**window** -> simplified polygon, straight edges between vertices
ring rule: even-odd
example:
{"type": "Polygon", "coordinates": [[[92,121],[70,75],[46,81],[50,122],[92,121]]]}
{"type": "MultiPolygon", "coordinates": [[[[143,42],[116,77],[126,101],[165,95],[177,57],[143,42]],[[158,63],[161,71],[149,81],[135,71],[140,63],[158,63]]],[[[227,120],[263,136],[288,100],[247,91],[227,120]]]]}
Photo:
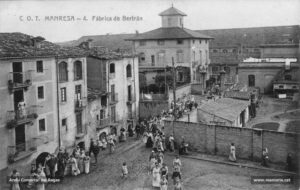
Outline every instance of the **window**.
{"type": "Polygon", "coordinates": [[[193,61],[196,61],[196,53],[197,52],[193,51],[193,61]]]}
{"type": "Polygon", "coordinates": [[[296,89],[297,89],[297,86],[294,86],[291,88],[296,89]]]}
{"type": "Polygon", "coordinates": [[[218,50],[217,49],[213,49],[213,53],[218,53],[218,50]]]}
{"type": "Polygon", "coordinates": [[[116,64],[112,63],[110,65],[109,72],[110,70],[110,74],[116,73],[115,72],[115,65],[116,64]]]}
{"type": "Polygon", "coordinates": [[[184,77],[183,72],[178,72],[178,80],[179,82],[183,82],[184,77]]]}
{"type": "Polygon", "coordinates": [[[248,86],[250,87],[254,87],[255,85],[255,75],[248,75],[248,86]]]}
{"type": "Polygon", "coordinates": [[[39,73],[43,73],[44,72],[43,65],[43,61],[37,61],[36,64],[36,72],[39,73]]]}
{"type": "Polygon", "coordinates": [[[213,66],[212,68],[212,72],[215,73],[217,73],[219,69],[218,68],[217,66],[213,66]]]}
{"type": "Polygon", "coordinates": [[[146,41],[139,41],[139,45],[141,46],[145,46],[146,45],[146,41]]]}
{"type": "Polygon", "coordinates": [[[283,85],[279,85],[279,88],[283,89],[285,87],[283,85]]]}
{"type": "Polygon", "coordinates": [[[65,119],[62,119],[62,126],[66,127],[67,125],[67,118],[63,118],[65,119]]]}
{"type": "Polygon", "coordinates": [[[106,107],[107,105],[107,96],[101,96],[101,105],[102,107],[106,107]]]}
{"type": "Polygon", "coordinates": [[[38,98],[39,100],[44,99],[44,86],[40,86],[37,88],[38,94],[38,98]]]}
{"type": "Polygon", "coordinates": [[[162,50],[158,53],[158,64],[163,65],[165,64],[165,52],[166,51],[162,50]]]}
{"type": "Polygon", "coordinates": [[[82,114],[81,113],[77,113],[76,116],[76,120],[77,134],[79,134],[83,133],[82,120],[82,114]]]}
{"type": "Polygon", "coordinates": [[[168,26],[172,26],[171,25],[172,21],[171,23],[171,18],[168,18],[168,26]]]}
{"type": "Polygon", "coordinates": [[[112,107],[111,108],[111,120],[112,122],[116,122],[116,107],[114,106],[112,107]]]}
{"type": "Polygon", "coordinates": [[[67,64],[66,62],[63,62],[59,63],[59,82],[64,82],[68,81],[68,77],[67,64]]]}
{"type": "Polygon", "coordinates": [[[74,63],[74,80],[81,80],[82,78],[82,63],[81,61],[77,61],[75,62],[74,63]]]}
{"type": "Polygon", "coordinates": [[[154,66],[155,66],[155,56],[153,55],[151,55],[151,65],[154,66]]]}
{"type": "Polygon", "coordinates": [[[157,43],[159,45],[164,45],[165,43],[165,41],[163,40],[158,40],[157,43]]]}
{"type": "Polygon", "coordinates": [[[205,40],[206,45],[208,42],[208,40],[205,40]]]}
{"type": "Polygon", "coordinates": [[[46,132],[46,125],[45,118],[41,119],[40,118],[38,122],[39,126],[39,132],[46,132]]]}
{"type": "Polygon", "coordinates": [[[180,26],[183,27],[182,17],[181,19],[180,17],[180,26]]]}
{"type": "Polygon", "coordinates": [[[139,61],[140,63],[145,62],[145,52],[144,54],[143,52],[139,54],[139,61]]]}
{"type": "Polygon", "coordinates": [[[126,74],[127,78],[132,77],[131,65],[129,63],[126,67],[126,74]]]}
{"type": "Polygon", "coordinates": [[[209,57],[208,56],[208,50],[205,50],[205,56],[206,64],[208,64],[209,57]]]}
{"type": "Polygon", "coordinates": [[[237,49],[233,49],[232,52],[233,53],[237,53],[237,49]]]}
{"type": "Polygon", "coordinates": [[[195,42],[195,40],[192,40],[193,45],[195,42]]]}
{"type": "Polygon", "coordinates": [[[81,85],[76,85],[75,88],[75,92],[76,98],[77,100],[81,100],[81,94],[82,96],[81,91],[81,85]]]}
{"type": "Polygon", "coordinates": [[[100,112],[100,119],[104,119],[105,117],[105,110],[101,109],[100,112]]]}
{"type": "Polygon", "coordinates": [[[181,45],[182,43],[183,45],[183,40],[177,40],[177,44],[181,45]]]}
{"type": "Polygon", "coordinates": [[[224,70],[227,75],[230,75],[231,69],[230,71],[230,67],[226,66],[225,65],[224,70]]]}
{"type": "Polygon", "coordinates": [[[184,59],[183,61],[183,51],[182,50],[178,50],[176,55],[177,57],[177,62],[179,63],[183,63],[184,59]]]}
{"type": "Polygon", "coordinates": [[[202,40],[199,40],[200,45],[202,42],[202,40]]]}
{"type": "Polygon", "coordinates": [[[202,65],[202,51],[200,49],[199,53],[200,57],[200,65],[202,65]]]}
{"type": "Polygon", "coordinates": [[[223,53],[228,53],[228,50],[227,49],[223,49],[223,53]]]}
{"type": "Polygon", "coordinates": [[[66,88],[66,87],[62,88],[61,89],[61,102],[66,102],[67,101],[66,88]]]}
{"type": "Polygon", "coordinates": [[[292,80],[292,76],[290,75],[285,75],[284,77],[284,81],[285,80],[291,81],[292,80]]]}

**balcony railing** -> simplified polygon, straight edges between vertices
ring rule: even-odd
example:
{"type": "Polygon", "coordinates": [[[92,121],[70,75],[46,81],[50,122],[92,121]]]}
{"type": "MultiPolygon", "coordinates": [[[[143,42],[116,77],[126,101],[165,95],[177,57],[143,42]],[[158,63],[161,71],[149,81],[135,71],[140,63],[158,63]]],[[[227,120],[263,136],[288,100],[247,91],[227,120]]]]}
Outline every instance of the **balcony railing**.
{"type": "Polygon", "coordinates": [[[87,98],[83,98],[79,99],[75,98],[75,103],[74,101],[75,105],[74,103],[75,107],[75,112],[79,112],[83,110],[87,105],[87,98]]]}
{"type": "Polygon", "coordinates": [[[18,125],[28,123],[34,120],[38,117],[37,110],[38,107],[36,106],[29,106],[31,107],[26,107],[26,108],[15,111],[7,111],[7,115],[6,117],[7,123],[7,127],[10,129],[15,127],[18,125]]]}
{"type": "Polygon", "coordinates": [[[36,138],[33,138],[28,140],[23,143],[20,143],[15,145],[11,145],[7,147],[8,162],[11,163],[12,163],[21,159],[29,156],[33,153],[37,151],[37,147],[36,138]]]}
{"type": "Polygon", "coordinates": [[[10,72],[8,75],[8,87],[10,91],[12,91],[16,89],[22,88],[26,88],[31,85],[32,85],[32,78],[31,71],[26,71],[28,72],[10,72]]]}
{"type": "Polygon", "coordinates": [[[118,93],[111,93],[110,96],[110,104],[116,104],[118,101],[118,93]]]}
{"type": "Polygon", "coordinates": [[[128,95],[127,104],[134,104],[132,103],[136,102],[136,97],[134,95],[130,95],[129,97],[128,95]]]}

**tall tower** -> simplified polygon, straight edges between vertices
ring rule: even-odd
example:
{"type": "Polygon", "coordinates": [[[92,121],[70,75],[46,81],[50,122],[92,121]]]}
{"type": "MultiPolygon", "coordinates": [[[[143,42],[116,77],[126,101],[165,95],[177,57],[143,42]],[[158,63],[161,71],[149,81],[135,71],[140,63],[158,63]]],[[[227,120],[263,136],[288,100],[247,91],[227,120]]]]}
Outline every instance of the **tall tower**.
{"type": "Polygon", "coordinates": [[[172,6],[168,9],[160,13],[159,16],[163,17],[162,18],[162,27],[166,28],[175,27],[179,27],[183,28],[183,17],[188,15],[186,15],[186,14],[177,9],[172,6]]]}

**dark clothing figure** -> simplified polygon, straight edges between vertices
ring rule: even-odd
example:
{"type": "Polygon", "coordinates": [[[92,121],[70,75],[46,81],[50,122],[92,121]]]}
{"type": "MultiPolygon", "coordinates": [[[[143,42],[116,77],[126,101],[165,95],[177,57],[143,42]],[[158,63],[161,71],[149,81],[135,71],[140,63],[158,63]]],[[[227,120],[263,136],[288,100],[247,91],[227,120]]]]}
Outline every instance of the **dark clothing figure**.
{"type": "Polygon", "coordinates": [[[178,183],[181,179],[181,173],[178,171],[174,171],[172,175],[172,177],[174,185],[175,185],[177,181],[178,183]]]}
{"type": "Polygon", "coordinates": [[[151,137],[150,136],[147,138],[146,147],[148,148],[152,148],[153,146],[153,142],[151,137]]]}
{"type": "Polygon", "coordinates": [[[136,136],[137,139],[139,139],[141,133],[141,129],[139,128],[141,128],[139,124],[137,124],[135,128],[136,136]]]}
{"type": "Polygon", "coordinates": [[[56,157],[52,156],[51,157],[49,161],[48,160],[48,165],[50,170],[50,174],[52,178],[55,178],[55,165],[56,165],[58,161],[56,157]]]}
{"type": "Polygon", "coordinates": [[[268,167],[268,160],[269,162],[268,151],[266,147],[263,151],[262,156],[262,164],[263,166],[268,167]]]}
{"type": "Polygon", "coordinates": [[[131,123],[128,127],[128,133],[129,137],[133,137],[134,134],[133,131],[131,123]]]}

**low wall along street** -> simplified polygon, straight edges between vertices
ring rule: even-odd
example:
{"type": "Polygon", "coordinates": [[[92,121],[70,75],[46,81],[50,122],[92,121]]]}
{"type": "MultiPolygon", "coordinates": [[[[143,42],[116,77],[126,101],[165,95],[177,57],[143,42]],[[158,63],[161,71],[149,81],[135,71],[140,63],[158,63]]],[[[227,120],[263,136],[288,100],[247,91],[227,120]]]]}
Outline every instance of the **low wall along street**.
{"type": "MultiPolygon", "coordinates": [[[[242,128],[225,126],[209,125],[198,123],[193,123],[180,121],[176,121],[174,124],[174,136],[176,143],[180,143],[183,136],[185,140],[194,151],[225,156],[229,155],[230,144],[234,143],[236,147],[236,154],[237,158],[249,159],[255,161],[261,161],[262,148],[268,148],[270,161],[274,163],[282,164],[286,162],[287,153],[292,153],[292,155],[297,157],[297,155],[300,151],[299,139],[300,134],[261,130],[261,129],[242,128]]],[[[168,136],[173,133],[173,121],[165,121],[165,134],[168,136]]]]}

